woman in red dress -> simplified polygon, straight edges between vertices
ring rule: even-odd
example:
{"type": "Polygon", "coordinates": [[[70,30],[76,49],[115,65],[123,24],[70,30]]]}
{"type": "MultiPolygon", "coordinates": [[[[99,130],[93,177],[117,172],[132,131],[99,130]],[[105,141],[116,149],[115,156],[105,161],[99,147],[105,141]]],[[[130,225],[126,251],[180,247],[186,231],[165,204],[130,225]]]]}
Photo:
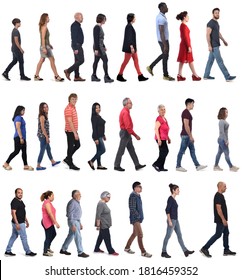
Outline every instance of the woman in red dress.
{"type": "Polygon", "coordinates": [[[178,81],[182,81],[186,80],[186,78],[182,76],[182,71],[184,63],[188,63],[190,68],[192,72],[192,80],[195,81],[200,81],[201,79],[197,74],[194,67],[192,51],[190,37],[190,31],[188,27],[187,26],[187,22],[189,21],[189,17],[187,11],[184,11],[177,15],[176,18],[177,20],[181,20],[180,31],[180,35],[181,39],[178,57],[176,62],[179,62],[179,68],[177,78],[178,81]]]}

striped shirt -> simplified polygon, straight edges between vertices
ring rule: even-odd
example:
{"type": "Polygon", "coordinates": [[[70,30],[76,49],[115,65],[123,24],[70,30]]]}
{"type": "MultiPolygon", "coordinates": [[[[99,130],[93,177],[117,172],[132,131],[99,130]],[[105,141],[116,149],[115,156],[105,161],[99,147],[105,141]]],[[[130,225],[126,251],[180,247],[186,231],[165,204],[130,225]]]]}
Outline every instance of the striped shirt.
{"type": "Polygon", "coordinates": [[[69,132],[73,132],[67,119],[69,117],[71,117],[74,127],[75,131],[79,130],[78,129],[78,118],[77,114],[76,107],[70,104],[68,104],[64,111],[65,123],[65,131],[69,132]]]}

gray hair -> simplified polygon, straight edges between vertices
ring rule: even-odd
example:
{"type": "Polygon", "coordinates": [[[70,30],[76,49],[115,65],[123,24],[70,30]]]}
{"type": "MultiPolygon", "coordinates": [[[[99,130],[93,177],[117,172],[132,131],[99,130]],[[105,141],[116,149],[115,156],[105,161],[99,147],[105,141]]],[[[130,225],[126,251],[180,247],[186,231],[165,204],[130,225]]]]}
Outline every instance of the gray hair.
{"type": "Polygon", "coordinates": [[[159,104],[157,108],[158,112],[161,108],[165,108],[165,106],[163,104],[160,104],[160,106],[159,104]]]}
{"type": "Polygon", "coordinates": [[[123,102],[123,106],[126,106],[128,102],[128,100],[131,98],[127,97],[125,99],[124,97],[122,104],[123,102]]]}

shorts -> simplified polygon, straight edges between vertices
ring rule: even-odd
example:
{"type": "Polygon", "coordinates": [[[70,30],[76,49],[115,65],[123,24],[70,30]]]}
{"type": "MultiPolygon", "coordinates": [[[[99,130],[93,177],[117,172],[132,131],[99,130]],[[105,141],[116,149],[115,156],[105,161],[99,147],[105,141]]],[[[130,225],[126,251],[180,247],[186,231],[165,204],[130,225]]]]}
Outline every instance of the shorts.
{"type": "Polygon", "coordinates": [[[40,48],[40,54],[42,58],[46,58],[53,57],[54,56],[51,48],[49,45],[46,45],[46,47],[47,53],[45,54],[43,53],[42,48],[41,46],[40,48]]]}

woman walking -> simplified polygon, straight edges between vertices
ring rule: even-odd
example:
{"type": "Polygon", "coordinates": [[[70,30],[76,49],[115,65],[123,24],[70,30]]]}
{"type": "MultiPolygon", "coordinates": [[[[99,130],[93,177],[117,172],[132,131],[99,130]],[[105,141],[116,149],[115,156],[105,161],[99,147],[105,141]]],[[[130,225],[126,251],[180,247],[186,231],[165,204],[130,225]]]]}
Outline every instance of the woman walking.
{"type": "Polygon", "coordinates": [[[229,154],[229,145],[228,134],[229,124],[226,120],[228,116],[228,110],[224,107],[223,107],[219,110],[217,118],[219,119],[219,135],[218,140],[217,140],[219,145],[217,154],[215,160],[214,171],[220,171],[224,170],[219,166],[219,163],[222,153],[224,153],[225,159],[228,165],[229,165],[230,171],[237,172],[239,168],[233,165],[231,162],[229,154]]]}
{"type": "Polygon", "coordinates": [[[51,191],[47,191],[41,195],[40,200],[43,202],[42,207],[42,222],[41,222],[45,232],[44,250],[43,255],[44,256],[53,256],[53,252],[50,247],[52,242],[56,236],[56,232],[55,227],[60,228],[59,224],[56,220],[56,210],[52,204],[52,203],[54,199],[54,193],[51,191]]]}
{"type": "Polygon", "coordinates": [[[51,67],[54,74],[55,81],[60,82],[64,81],[64,78],[61,78],[58,73],[56,68],[54,56],[52,52],[53,47],[50,43],[49,39],[50,35],[49,31],[47,27],[49,20],[49,16],[47,13],[43,13],[40,18],[39,24],[40,40],[41,38],[40,54],[41,56],[39,62],[38,61],[36,72],[34,78],[35,81],[43,81],[43,80],[39,75],[42,65],[44,62],[46,58],[48,58],[50,62],[51,67]]]}
{"type": "Polygon", "coordinates": [[[32,171],[35,169],[34,168],[28,165],[27,159],[27,155],[26,148],[27,150],[26,135],[26,123],[23,117],[25,113],[25,109],[23,106],[19,105],[15,110],[12,120],[14,123],[15,130],[14,139],[14,150],[9,156],[5,163],[3,164],[3,168],[6,170],[12,170],[12,168],[10,165],[11,160],[17,155],[18,155],[21,149],[22,152],[22,158],[24,166],[24,170],[32,171]]]}
{"type": "Polygon", "coordinates": [[[171,190],[171,195],[168,199],[167,201],[167,205],[165,210],[167,215],[167,230],[166,235],[164,239],[163,244],[161,256],[166,258],[170,258],[171,257],[167,252],[167,245],[170,238],[173,232],[174,229],[177,235],[178,241],[184,253],[185,257],[189,256],[189,255],[194,253],[194,251],[189,251],[184,244],[180,227],[178,219],[178,205],[176,201],[176,196],[179,195],[179,188],[177,185],[173,184],[169,184],[170,192],[171,190]]]}
{"type": "Polygon", "coordinates": [[[59,161],[55,161],[51,153],[50,140],[49,125],[48,114],[49,108],[47,104],[43,102],[39,105],[38,125],[38,130],[37,135],[39,139],[40,143],[40,152],[38,157],[36,170],[40,171],[41,170],[45,170],[46,168],[47,167],[42,167],[41,164],[45,151],[47,151],[47,154],[51,162],[52,166],[55,166],[61,162],[59,161]]]}
{"type": "Polygon", "coordinates": [[[179,61],[179,66],[177,78],[178,81],[184,81],[187,79],[186,78],[182,76],[182,72],[184,64],[184,63],[188,63],[192,73],[192,80],[195,81],[199,81],[202,79],[196,73],[193,61],[194,61],[192,51],[190,36],[190,31],[188,27],[187,26],[187,22],[189,21],[189,17],[187,11],[184,11],[177,15],[176,18],[177,20],[181,20],[180,31],[180,35],[181,39],[179,52],[177,60],[178,63],[179,61]]]}

